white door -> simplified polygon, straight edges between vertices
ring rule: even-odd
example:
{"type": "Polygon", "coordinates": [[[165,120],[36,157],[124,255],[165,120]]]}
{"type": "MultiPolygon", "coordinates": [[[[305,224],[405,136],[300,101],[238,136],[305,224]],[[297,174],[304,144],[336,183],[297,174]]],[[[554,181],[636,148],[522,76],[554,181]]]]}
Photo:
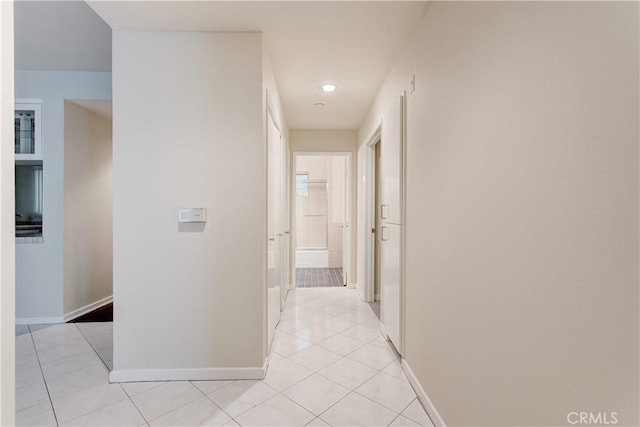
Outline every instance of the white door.
{"type": "Polygon", "coordinates": [[[270,114],[267,114],[267,201],[268,208],[267,215],[268,222],[267,227],[268,242],[267,247],[267,282],[268,286],[267,293],[268,313],[268,346],[270,346],[277,325],[280,319],[281,303],[282,259],[282,231],[281,227],[282,217],[281,211],[282,205],[281,201],[282,147],[281,135],[270,114]]]}
{"type": "Polygon", "coordinates": [[[383,117],[380,153],[380,217],[381,221],[380,248],[381,321],[384,326],[386,334],[399,352],[401,351],[402,269],[402,236],[403,232],[402,209],[403,145],[404,117],[403,113],[404,97],[400,97],[383,117]]]}
{"type": "Polygon", "coordinates": [[[281,168],[282,174],[280,178],[282,191],[281,196],[281,200],[282,246],[281,251],[282,255],[281,262],[281,281],[280,292],[281,310],[284,309],[285,300],[290,284],[290,247],[291,243],[290,234],[290,181],[288,178],[290,175],[290,155],[289,150],[283,138],[281,138],[282,166],[281,168]]]}
{"type": "Polygon", "coordinates": [[[343,225],[342,234],[343,240],[342,249],[343,261],[342,259],[343,273],[343,285],[348,286],[351,278],[351,237],[351,228],[350,221],[351,217],[350,206],[351,199],[350,188],[350,177],[349,158],[345,156],[344,165],[344,171],[343,208],[343,225]]]}

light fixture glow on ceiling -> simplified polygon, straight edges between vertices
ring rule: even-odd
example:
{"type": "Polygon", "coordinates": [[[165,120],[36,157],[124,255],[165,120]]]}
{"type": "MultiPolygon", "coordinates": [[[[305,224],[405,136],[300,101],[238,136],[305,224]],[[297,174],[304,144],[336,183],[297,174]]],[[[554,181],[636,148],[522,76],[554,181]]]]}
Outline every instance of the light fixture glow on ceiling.
{"type": "Polygon", "coordinates": [[[321,87],[322,91],[324,92],[328,92],[328,93],[336,91],[337,87],[336,85],[332,84],[323,84],[321,87]]]}

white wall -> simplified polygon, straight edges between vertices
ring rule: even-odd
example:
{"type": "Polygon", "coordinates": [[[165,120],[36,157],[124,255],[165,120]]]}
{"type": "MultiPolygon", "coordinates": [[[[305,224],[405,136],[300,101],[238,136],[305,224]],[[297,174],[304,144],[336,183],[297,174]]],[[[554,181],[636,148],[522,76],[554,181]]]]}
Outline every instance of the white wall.
{"type": "Polygon", "coordinates": [[[6,426],[15,425],[15,329],[14,325],[15,311],[15,276],[15,252],[14,175],[13,130],[14,109],[13,102],[14,97],[13,18],[13,1],[1,1],[0,6],[0,425],[6,426]]]}
{"type": "Polygon", "coordinates": [[[63,277],[64,178],[64,99],[111,99],[111,73],[103,72],[52,72],[18,71],[15,74],[15,98],[38,98],[43,100],[42,109],[43,193],[43,243],[22,243],[16,245],[16,315],[19,321],[37,323],[44,320],[61,321],[64,312],[63,277]]]}
{"type": "Polygon", "coordinates": [[[64,106],[64,274],[64,313],[72,313],[106,299],[112,296],[113,266],[112,232],[112,125],[110,119],[99,115],[70,101],[65,101],[64,106]]]}
{"type": "Polygon", "coordinates": [[[638,3],[508,2],[430,2],[416,30],[384,84],[358,135],[361,144],[369,137],[384,112],[416,72],[416,92],[408,97],[406,260],[406,360],[447,425],[568,425],[567,414],[574,411],[617,412],[618,425],[638,425],[638,138],[638,3]]]}
{"type": "Polygon", "coordinates": [[[292,152],[315,152],[319,153],[328,152],[350,152],[352,161],[350,166],[351,180],[351,196],[352,202],[351,217],[349,226],[351,230],[351,276],[348,280],[349,284],[353,285],[357,284],[358,276],[356,260],[357,254],[357,217],[356,213],[357,193],[357,181],[356,177],[357,165],[357,157],[358,135],[357,131],[343,130],[294,130],[290,130],[291,148],[292,152]]]}
{"type": "Polygon", "coordinates": [[[111,380],[225,377],[247,373],[254,377],[262,369],[265,359],[265,312],[266,202],[265,188],[266,164],[263,121],[262,66],[262,39],[259,33],[156,32],[121,32],[113,32],[113,85],[114,319],[114,369],[111,380]],[[208,222],[202,227],[177,227],[177,209],[187,207],[208,208],[208,222]]]}

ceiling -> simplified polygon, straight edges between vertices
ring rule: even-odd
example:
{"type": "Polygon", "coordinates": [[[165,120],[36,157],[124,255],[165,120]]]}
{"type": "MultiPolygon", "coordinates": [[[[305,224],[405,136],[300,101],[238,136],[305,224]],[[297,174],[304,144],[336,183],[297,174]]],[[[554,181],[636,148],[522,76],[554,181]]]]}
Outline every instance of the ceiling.
{"type": "Polygon", "coordinates": [[[419,19],[425,4],[421,1],[110,1],[96,0],[87,2],[98,15],[92,14],[85,2],[34,2],[33,6],[16,3],[16,27],[29,22],[31,28],[40,28],[42,23],[49,31],[38,30],[38,37],[16,31],[16,61],[19,66],[32,64],[39,67],[27,69],[70,69],[71,65],[84,65],[86,70],[103,70],[105,61],[111,62],[110,37],[108,53],[104,46],[105,22],[115,30],[170,31],[263,31],[266,48],[271,59],[289,127],[293,129],[358,129],[399,49],[419,19]],[[326,82],[336,83],[338,90],[331,94],[324,94],[319,87],[326,82]],[[17,53],[23,41],[29,41],[28,48],[19,62],[17,53]],[[49,9],[59,7],[65,10],[30,12],[27,21],[25,9],[49,9]],[[320,101],[326,106],[320,110],[313,105],[320,101]],[[33,46],[39,46],[40,58],[31,58],[39,49],[33,46]]]}
{"type": "Polygon", "coordinates": [[[111,71],[111,29],[84,1],[15,1],[14,6],[15,56],[15,67],[19,70],[107,71],[111,71]]]}

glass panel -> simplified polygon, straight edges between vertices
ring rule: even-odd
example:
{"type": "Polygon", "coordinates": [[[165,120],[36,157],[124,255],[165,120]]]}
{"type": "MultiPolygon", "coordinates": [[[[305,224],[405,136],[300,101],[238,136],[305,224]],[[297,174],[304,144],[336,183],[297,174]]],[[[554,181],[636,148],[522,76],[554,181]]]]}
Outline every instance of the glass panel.
{"type": "Polygon", "coordinates": [[[42,236],[42,228],[43,174],[42,165],[16,165],[15,170],[15,179],[16,189],[15,200],[16,222],[16,237],[37,237],[42,236]]]}
{"type": "Polygon", "coordinates": [[[299,196],[308,196],[308,186],[307,182],[308,178],[308,174],[306,173],[297,173],[296,176],[296,195],[299,196]]]}
{"type": "Polygon", "coordinates": [[[326,249],[328,237],[328,208],[327,185],[326,180],[321,181],[306,181],[307,195],[296,195],[297,237],[296,245],[298,249],[326,249]]]}
{"type": "Polygon", "coordinates": [[[35,154],[35,111],[31,110],[16,110],[14,123],[15,131],[15,137],[14,146],[16,154],[35,154]]]}

